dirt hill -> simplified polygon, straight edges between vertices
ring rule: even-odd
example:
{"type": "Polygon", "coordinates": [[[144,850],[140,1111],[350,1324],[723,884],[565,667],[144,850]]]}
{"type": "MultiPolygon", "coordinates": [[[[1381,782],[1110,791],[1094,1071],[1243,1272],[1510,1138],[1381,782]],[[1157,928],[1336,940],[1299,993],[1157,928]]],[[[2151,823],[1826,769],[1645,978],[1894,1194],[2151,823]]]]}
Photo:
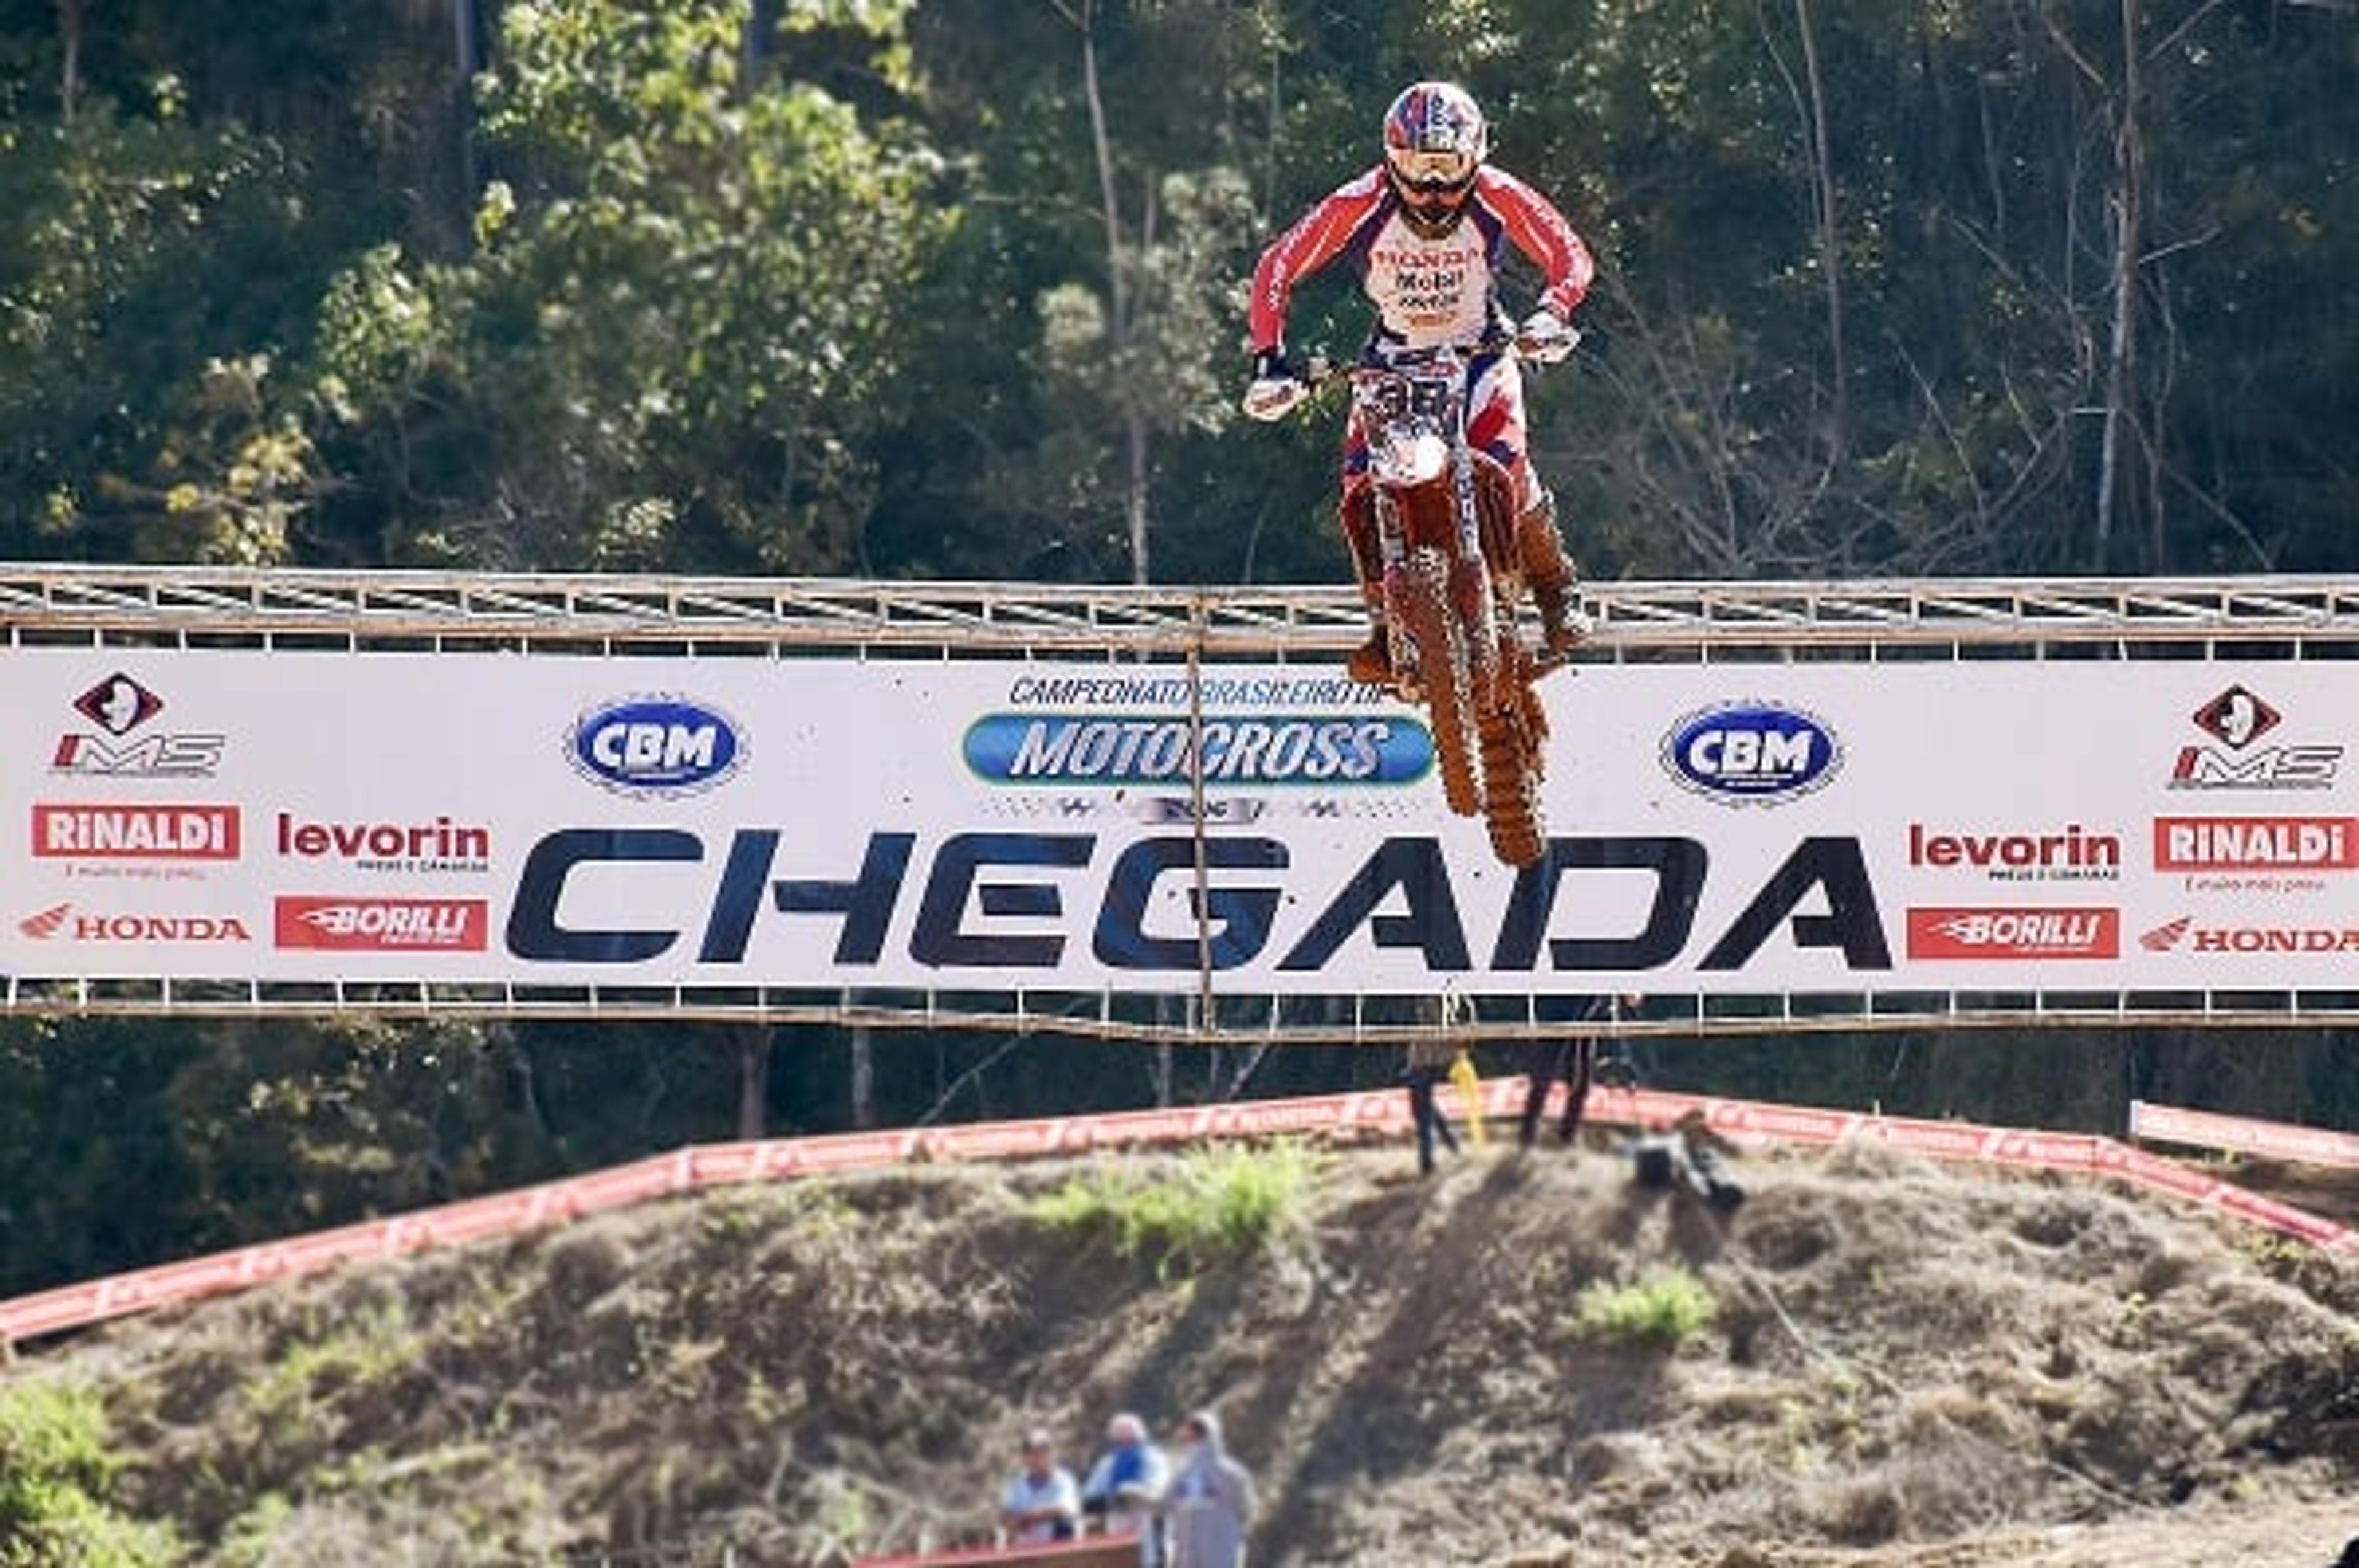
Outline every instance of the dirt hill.
{"type": "MultiPolygon", "coordinates": [[[[1739,1161],[1750,1200],[1727,1222],[1689,1197],[1636,1187],[1628,1161],[1595,1148],[1518,1155],[1495,1143],[1421,1182],[1397,1145],[1321,1155],[1302,1215],[1268,1243],[1183,1267],[1047,1220],[1037,1200],[1105,1167],[1076,1162],[934,1170],[662,1204],[519,1242],[381,1267],[99,1333],[31,1357],[8,1380],[80,1379],[107,1408],[121,1512],[170,1519],[201,1561],[255,1563],[613,1562],[836,1563],[857,1552],[973,1538],[1029,1422],[1050,1424],[1080,1460],[1111,1411],[1136,1408],[1166,1432],[1187,1407],[1213,1402],[1263,1488],[1256,1564],[2065,1564],[2328,1568],[2358,1526],[2359,1454],[2359,1269],[2167,1203],[2089,1184],[1958,1173],[1864,1148],[1739,1161]],[[1653,1302],[1655,1337],[1602,1325],[1600,1305],[1653,1302]]],[[[1180,1170],[1160,1155],[1127,1159],[1131,1173],[1180,1170]]]]}

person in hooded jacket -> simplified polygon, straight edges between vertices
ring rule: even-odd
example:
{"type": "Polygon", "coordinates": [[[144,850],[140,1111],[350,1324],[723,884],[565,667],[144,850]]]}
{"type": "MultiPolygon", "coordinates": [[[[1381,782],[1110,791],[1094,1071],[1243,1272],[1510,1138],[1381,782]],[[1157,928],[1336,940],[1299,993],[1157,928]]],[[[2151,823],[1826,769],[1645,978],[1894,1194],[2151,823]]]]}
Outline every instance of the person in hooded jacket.
{"type": "Polygon", "coordinates": [[[1183,1427],[1183,1449],[1159,1506],[1169,1526],[1165,1568],[1243,1568],[1247,1530],[1258,1502],[1249,1471],[1225,1451],[1219,1416],[1208,1409],[1190,1414],[1183,1427]]]}

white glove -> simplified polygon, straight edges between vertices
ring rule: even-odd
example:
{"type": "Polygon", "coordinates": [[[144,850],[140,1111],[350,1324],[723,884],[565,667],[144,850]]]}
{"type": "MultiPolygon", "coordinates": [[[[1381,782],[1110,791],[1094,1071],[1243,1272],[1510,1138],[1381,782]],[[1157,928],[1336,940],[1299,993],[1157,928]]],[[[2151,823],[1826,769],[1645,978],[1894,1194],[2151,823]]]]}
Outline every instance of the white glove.
{"type": "Polygon", "coordinates": [[[1517,349],[1521,354],[1539,364],[1555,364],[1569,356],[1580,341],[1582,334],[1553,310],[1543,308],[1534,311],[1517,330],[1517,349]]]}
{"type": "Polygon", "coordinates": [[[1275,421],[1285,417],[1310,394],[1310,388],[1301,379],[1291,374],[1256,374],[1242,399],[1242,409],[1249,416],[1261,421],[1275,421]]]}

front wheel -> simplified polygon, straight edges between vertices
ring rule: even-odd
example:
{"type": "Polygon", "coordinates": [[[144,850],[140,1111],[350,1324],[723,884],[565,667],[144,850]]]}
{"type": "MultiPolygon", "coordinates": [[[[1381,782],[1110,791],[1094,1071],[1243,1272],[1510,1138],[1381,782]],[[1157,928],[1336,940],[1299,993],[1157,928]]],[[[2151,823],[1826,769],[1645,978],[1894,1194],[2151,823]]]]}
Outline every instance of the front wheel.
{"type": "Polygon", "coordinates": [[[1417,648],[1418,674],[1427,708],[1446,803],[1452,813],[1471,817],[1483,808],[1479,749],[1466,637],[1452,607],[1450,562],[1442,551],[1423,546],[1410,552],[1404,575],[1404,602],[1397,608],[1417,648]]]}

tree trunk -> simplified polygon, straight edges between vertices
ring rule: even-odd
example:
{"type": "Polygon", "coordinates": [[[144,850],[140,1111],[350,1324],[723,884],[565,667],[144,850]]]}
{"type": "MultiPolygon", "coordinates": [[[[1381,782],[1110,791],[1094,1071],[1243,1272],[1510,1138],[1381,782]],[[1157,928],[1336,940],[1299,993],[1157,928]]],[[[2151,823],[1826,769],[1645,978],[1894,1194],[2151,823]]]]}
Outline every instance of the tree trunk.
{"type": "MultiPolygon", "coordinates": [[[[2120,0],[2123,70],[2115,141],[2117,190],[2114,204],[2114,243],[2111,283],[2113,307],[2095,514],[2094,571],[2110,571],[2124,441],[2133,433],[2130,403],[2135,395],[2138,254],[2142,240],[2143,147],[2140,110],[2136,0],[2120,0]]],[[[2146,564],[2149,571],[2159,571],[2164,564],[2158,558],[2146,564]]]]}
{"type": "Polygon", "coordinates": [[[740,1024],[735,1030],[739,1073],[739,1093],[735,1136],[742,1141],[760,1141],[767,1136],[766,1095],[772,1051],[772,1031],[767,1024],[740,1024]]]}
{"type": "Polygon", "coordinates": [[[83,0],[58,0],[58,6],[62,59],[60,78],[61,123],[69,127],[73,124],[79,92],[79,60],[82,38],[83,0]]]}
{"type": "Polygon", "coordinates": [[[455,106],[461,184],[461,232],[471,232],[479,184],[473,93],[473,78],[485,68],[488,17],[485,10],[497,0],[453,0],[455,106]]]}
{"type": "Polygon", "coordinates": [[[850,1062],[850,1113],[853,1127],[864,1130],[874,1128],[877,1121],[873,1047],[873,1032],[866,1024],[853,1024],[849,1031],[850,1062]]]}
{"type": "Polygon", "coordinates": [[[1821,66],[1810,0],[1794,0],[1801,39],[1810,123],[1811,158],[1821,257],[1826,303],[1832,389],[1829,416],[1830,451],[1839,458],[1848,440],[1848,373],[1836,187],[1832,162],[1829,127],[1821,66]]]}
{"type": "MultiPolygon", "coordinates": [[[[1106,349],[1111,361],[1120,365],[1132,336],[1135,303],[1126,276],[1128,249],[1124,240],[1115,167],[1094,45],[1095,0],[1083,0],[1077,10],[1059,0],[1051,1],[1081,35],[1083,86],[1100,190],[1101,216],[1104,236],[1108,304],[1106,349]]],[[[1125,506],[1133,584],[1146,584],[1150,579],[1148,479],[1151,467],[1151,433],[1146,413],[1124,388],[1115,393],[1122,405],[1125,506]]],[[[1152,243],[1150,232],[1142,244],[1152,243]]]]}
{"type": "Polygon", "coordinates": [[[1148,477],[1150,472],[1151,436],[1144,413],[1135,407],[1125,411],[1124,421],[1125,463],[1125,499],[1131,557],[1131,581],[1143,586],[1150,580],[1148,477]]]}

